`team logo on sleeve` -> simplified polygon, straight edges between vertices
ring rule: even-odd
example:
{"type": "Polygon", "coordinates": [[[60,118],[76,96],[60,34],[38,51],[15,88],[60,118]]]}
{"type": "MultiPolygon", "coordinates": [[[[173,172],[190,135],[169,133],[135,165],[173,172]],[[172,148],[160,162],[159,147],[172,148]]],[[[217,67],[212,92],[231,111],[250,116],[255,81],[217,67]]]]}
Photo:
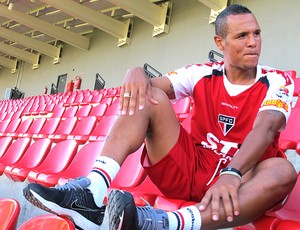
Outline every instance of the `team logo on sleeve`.
{"type": "Polygon", "coordinates": [[[272,94],[272,98],[276,98],[280,99],[284,101],[288,101],[287,100],[289,96],[288,93],[289,95],[289,91],[286,87],[282,86],[272,94]]]}
{"type": "Polygon", "coordinates": [[[218,122],[221,129],[224,135],[225,137],[229,131],[234,127],[235,123],[235,117],[226,116],[226,115],[219,114],[218,117],[218,122]]]}

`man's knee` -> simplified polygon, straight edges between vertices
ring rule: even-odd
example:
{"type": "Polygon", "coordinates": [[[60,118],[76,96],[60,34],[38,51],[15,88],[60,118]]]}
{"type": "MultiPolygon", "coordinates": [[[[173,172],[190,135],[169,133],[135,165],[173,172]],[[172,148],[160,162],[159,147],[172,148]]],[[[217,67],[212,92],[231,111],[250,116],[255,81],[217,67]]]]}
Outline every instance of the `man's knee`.
{"type": "MultiPolygon", "coordinates": [[[[265,172],[268,178],[267,182],[271,185],[270,186],[288,191],[292,190],[296,182],[297,178],[297,173],[294,167],[288,160],[281,158],[271,158],[262,162],[261,162],[257,169],[258,170],[262,172],[265,172]]],[[[259,172],[258,175],[259,177],[259,172]]]]}

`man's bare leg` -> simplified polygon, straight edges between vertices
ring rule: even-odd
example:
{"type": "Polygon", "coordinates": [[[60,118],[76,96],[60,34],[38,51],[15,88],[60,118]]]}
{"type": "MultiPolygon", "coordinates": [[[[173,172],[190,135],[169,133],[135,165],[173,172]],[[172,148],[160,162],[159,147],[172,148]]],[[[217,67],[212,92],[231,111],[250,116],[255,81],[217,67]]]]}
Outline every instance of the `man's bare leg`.
{"type": "Polygon", "coordinates": [[[146,148],[152,163],[155,163],[164,157],[175,144],[179,135],[180,127],[179,123],[176,117],[169,100],[165,93],[159,89],[154,88],[152,89],[154,97],[159,103],[156,106],[146,101],[144,109],[136,111],[134,115],[119,116],[110,131],[108,135],[100,155],[111,157],[121,165],[129,154],[137,150],[146,139],[146,148]]]}

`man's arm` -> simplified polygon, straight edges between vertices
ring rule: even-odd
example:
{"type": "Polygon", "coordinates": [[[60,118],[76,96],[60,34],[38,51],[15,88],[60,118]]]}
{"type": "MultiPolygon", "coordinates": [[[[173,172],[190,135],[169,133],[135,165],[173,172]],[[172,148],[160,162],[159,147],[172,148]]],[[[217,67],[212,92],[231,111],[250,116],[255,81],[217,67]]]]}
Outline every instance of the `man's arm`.
{"type": "MultiPolygon", "coordinates": [[[[273,141],[275,136],[285,123],[285,117],[281,112],[273,110],[268,110],[259,112],[253,126],[253,128],[246,137],[238,153],[233,158],[228,167],[232,167],[238,169],[243,175],[257,164],[268,147],[273,141]]],[[[211,215],[214,220],[218,220],[220,214],[219,211],[220,205],[219,203],[222,199],[224,209],[228,220],[232,221],[234,216],[235,215],[239,215],[238,191],[242,182],[238,177],[231,175],[222,175],[216,183],[207,191],[200,204],[200,210],[205,210],[209,204],[211,207],[212,211],[211,215]]]]}
{"type": "Polygon", "coordinates": [[[278,111],[274,110],[268,110],[259,112],[253,126],[253,128],[250,132],[246,137],[239,151],[233,158],[228,167],[234,167],[241,171],[242,175],[243,175],[257,163],[270,144],[272,143],[280,128],[284,127],[285,123],[285,118],[284,114],[278,111]]]}

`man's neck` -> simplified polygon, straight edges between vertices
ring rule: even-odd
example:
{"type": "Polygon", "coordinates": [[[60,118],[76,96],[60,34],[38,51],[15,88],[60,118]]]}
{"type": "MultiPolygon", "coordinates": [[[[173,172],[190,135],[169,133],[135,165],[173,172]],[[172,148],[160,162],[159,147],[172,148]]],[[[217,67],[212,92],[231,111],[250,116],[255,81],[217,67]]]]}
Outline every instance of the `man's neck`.
{"type": "Polygon", "coordinates": [[[229,82],[233,84],[240,85],[250,85],[254,83],[256,78],[256,76],[257,68],[249,69],[248,70],[242,69],[229,69],[229,70],[225,68],[225,74],[229,82]]]}

